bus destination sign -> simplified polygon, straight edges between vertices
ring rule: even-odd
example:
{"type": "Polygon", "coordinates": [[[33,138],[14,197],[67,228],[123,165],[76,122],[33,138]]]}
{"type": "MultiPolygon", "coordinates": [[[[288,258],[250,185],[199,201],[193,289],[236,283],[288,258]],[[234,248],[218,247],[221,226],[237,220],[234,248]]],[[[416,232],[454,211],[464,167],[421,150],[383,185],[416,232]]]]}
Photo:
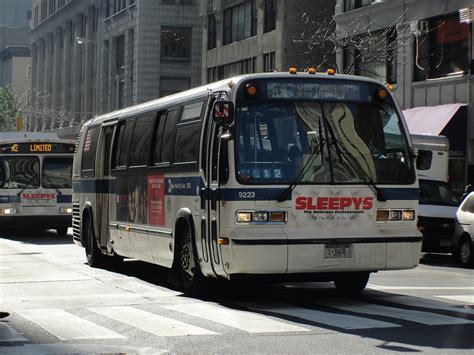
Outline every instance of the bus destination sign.
{"type": "Polygon", "coordinates": [[[75,145],[67,143],[58,143],[36,142],[23,142],[25,143],[20,143],[0,144],[0,154],[63,154],[74,153],[75,145]]]}

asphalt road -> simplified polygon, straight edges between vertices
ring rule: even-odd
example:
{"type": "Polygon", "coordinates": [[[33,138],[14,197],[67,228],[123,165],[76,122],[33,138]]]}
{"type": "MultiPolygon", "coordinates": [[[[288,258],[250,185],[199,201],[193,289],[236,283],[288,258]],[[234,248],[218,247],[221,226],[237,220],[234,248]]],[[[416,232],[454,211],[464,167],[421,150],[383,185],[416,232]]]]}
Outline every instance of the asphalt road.
{"type": "Polygon", "coordinates": [[[149,264],[127,259],[119,268],[94,269],[85,264],[84,250],[74,245],[70,238],[63,239],[50,232],[18,235],[2,234],[0,240],[0,311],[8,313],[0,321],[0,354],[84,353],[210,353],[315,354],[414,352],[439,353],[472,353],[474,346],[474,270],[460,268],[449,255],[424,255],[421,266],[413,270],[382,272],[372,275],[367,290],[357,298],[339,297],[331,283],[304,283],[285,285],[239,284],[220,283],[213,286],[212,293],[205,299],[187,298],[166,282],[167,276],[165,270],[149,264]]]}

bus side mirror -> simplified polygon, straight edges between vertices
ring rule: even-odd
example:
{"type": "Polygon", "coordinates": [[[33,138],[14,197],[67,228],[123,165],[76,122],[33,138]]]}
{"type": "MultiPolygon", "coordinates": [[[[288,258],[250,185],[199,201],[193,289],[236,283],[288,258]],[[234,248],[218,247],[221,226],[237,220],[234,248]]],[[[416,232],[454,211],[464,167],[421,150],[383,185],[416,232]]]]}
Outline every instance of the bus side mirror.
{"type": "Polygon", "coordinates": [[[223,101],[219,100],[214,102],[212,113],[213,115],[213,121],[219,126],[229,127],[233,125],[234,119],[234,105],[232,101],[223,101]]]}

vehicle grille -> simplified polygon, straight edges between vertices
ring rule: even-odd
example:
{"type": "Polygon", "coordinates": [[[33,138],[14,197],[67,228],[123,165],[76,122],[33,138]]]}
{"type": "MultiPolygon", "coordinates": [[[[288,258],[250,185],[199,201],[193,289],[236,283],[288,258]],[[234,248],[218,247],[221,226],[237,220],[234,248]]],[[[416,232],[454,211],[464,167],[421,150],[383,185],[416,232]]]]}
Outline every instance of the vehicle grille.
{"type": "Polygon", "coordinates": [[[81,238],[81,221],[80,204],[78,203],[73,203],[73,213],[72,220],[73,236],[76,240],[80,240],[81,238]]]}

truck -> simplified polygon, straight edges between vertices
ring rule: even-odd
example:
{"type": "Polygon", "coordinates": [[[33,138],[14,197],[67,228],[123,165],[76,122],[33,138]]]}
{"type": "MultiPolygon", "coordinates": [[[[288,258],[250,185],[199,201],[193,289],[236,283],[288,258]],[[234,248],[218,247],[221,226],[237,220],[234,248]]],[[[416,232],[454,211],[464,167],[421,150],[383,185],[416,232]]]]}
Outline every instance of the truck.
{"type": "Polygon", "coordinates": [[[418,151],[416,162],[416,168],[419,180],[419,201],[418,228],[423,235],[422,252],[452,252],[452,236],[454,232],[456,213],[459,202],[448,183],[449,177],[448,173],[449,159],[449,142],[446,136],[416,135],[412,134],[411,137],[414,148],[418,151]]]}

